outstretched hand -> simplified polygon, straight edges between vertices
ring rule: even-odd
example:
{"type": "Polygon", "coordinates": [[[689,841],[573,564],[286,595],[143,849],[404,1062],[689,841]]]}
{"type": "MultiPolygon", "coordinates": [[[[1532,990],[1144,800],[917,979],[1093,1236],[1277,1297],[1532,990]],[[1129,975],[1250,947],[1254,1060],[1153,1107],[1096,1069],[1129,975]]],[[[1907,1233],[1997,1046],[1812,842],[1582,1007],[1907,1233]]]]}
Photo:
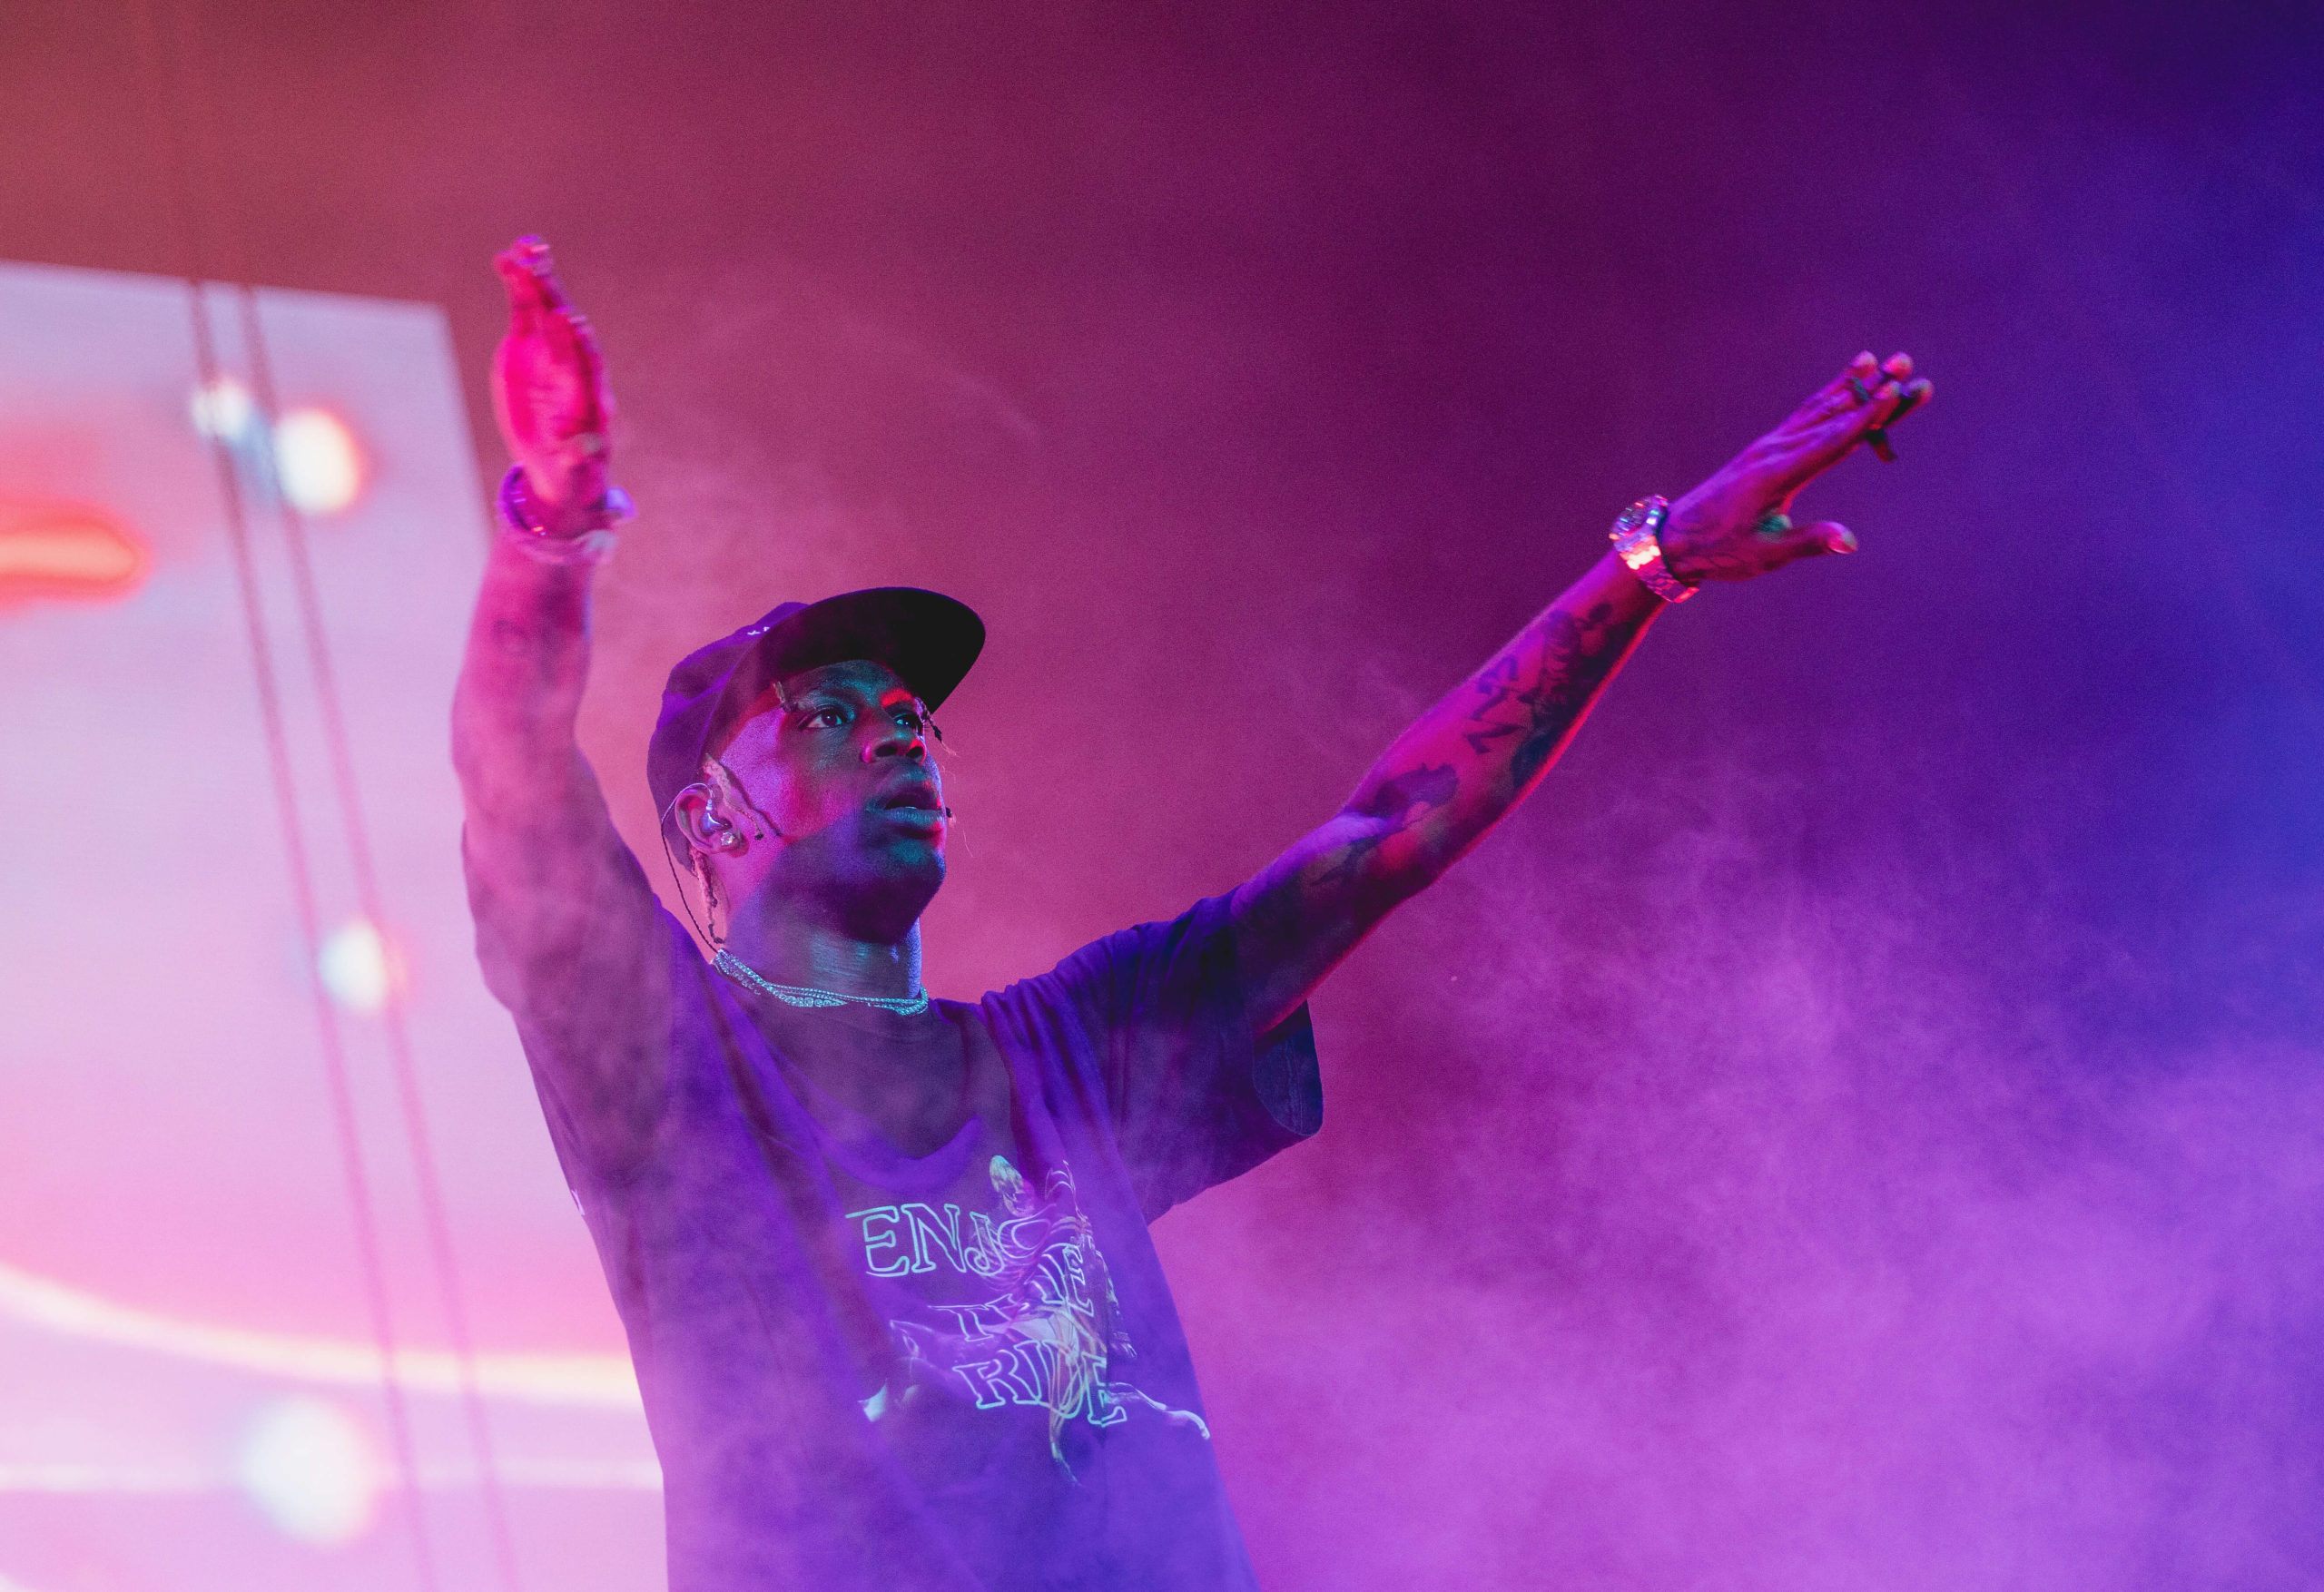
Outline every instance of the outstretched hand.
{"type": "Polygon", "coordinates": [[[1856,551],[1856,538],[1845,526],[1827,520],[1795,526],[1788,512],[1799,490],[1865,441],[1885,451],[1885,428],[1932,397],[1933,384],[1913,378],[1913,360],[1901,351],[1880,362],[1867,350],[1784,420],[1672,506],[1659,536],[1666,564],[1675,576],[1687,584],[1748,579],[1808,555],[1856,551]]]}
{"type": "Polygon", "coordinates": [[[608,434],[615,411],[598,345],[587,321],[572,305],[556,278],[548,248],[539,237],[527,236],[496,256],[495,264],[508,294],[511,322],[495,355],[493,393],[496,415],[508,451],[524,468],[527,486],[536,501],[551,520],[585,517],[605,500],[608,486],[608,434]]]}

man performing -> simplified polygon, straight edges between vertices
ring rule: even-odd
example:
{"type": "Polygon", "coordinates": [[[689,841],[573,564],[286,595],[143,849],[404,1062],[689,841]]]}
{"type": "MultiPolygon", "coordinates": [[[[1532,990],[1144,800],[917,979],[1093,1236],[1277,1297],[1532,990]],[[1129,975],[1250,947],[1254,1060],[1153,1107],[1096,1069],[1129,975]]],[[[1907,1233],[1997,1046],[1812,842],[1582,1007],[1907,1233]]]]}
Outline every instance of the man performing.
{"type": "Polygon", "coordinates": [[[487,981],[516,1017],[562,1165],[582,1205],[625,1326],[665,1479],[673,1592],[1214,1592],[1255,1585],[1218,1475],[1187,1350],[1147,1226],[1165,1211],[1318,1130],[1322,1100],[1305,1000],[1388,910],[1435,880],[1535,787],[1654,618],[1707,582],[1741,580],[1856,543],[1843,526],[1787,517],[1799,488],[1929,397],[1907,357],[1862,355],[1780,425],[1675,505],[1647,497],[1616,521],[1613,549],[1498,654],[1397,738],[1336,813],[1232,892],[1095,942],[1046,972],[967,1004],[925,994],[918,920],[945,877],[948,821],[931,718],[976,660],[984,626],[957,601],[902,587],[787,604],[677,663],[645,758],[666,851],[694,880],[707,959],[619,840],[574,733],[588,661],[590,580],[627,508],[607,477],[610,399],[594,336],[558,288],[545,246],[526,239],[498,258],[513,315],[494,367],[497,411],[514,457],[454,709],[468,879],[487,981]]]}

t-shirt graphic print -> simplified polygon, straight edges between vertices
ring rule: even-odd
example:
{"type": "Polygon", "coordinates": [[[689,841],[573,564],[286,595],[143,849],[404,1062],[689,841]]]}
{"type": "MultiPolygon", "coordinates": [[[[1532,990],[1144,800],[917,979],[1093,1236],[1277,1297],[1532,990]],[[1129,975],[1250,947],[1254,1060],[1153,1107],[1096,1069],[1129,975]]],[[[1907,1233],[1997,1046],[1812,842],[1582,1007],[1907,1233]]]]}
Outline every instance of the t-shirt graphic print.
{"type": "Polygon", "coordinates": [[[1051,1170],[1038,1191],[1005,1155],[994,1155],[986,1168],[995,1206],[964,1213],[957,1203],[881,1204],[846,1213],[860,1238],[867,1277],[901,1280],[939,1272],[987,1285],[983,1295],[957,1302],[922,1302],[889,1321],[908,1385],[899,1393],[884,1385],[863,1403],[866,1415],[876,1421],[927,1389],[968,1398],[979,1410],[1027,1406],[1046,1411],[1049,1456],[1070,1473],[1061,1440],[1068,1423],[1078,1420],[1102,1430],[1129,1420],[1133,1410],[1148,1412],[1208,1440],[1208,1428],[1197,1412],[1171,1408],[1113,1376],[1118,1362],[1136,1358],[1136,1349],[1119,1325],[1119,1303],[1092,1223],[1080,1207],[1069,1166],[1051,1170]]]}

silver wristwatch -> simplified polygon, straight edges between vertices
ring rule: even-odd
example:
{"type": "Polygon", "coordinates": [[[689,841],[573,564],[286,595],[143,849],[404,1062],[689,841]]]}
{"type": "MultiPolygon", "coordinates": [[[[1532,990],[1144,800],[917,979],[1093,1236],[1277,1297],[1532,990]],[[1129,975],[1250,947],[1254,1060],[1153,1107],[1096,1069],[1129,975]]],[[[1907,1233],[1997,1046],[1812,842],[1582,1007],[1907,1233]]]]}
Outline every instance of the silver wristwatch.
{"type": "Polygon", "coordinates": [[[1668,516],[1668,499],[1651,495],[1630,505],[1616,519],[1609,535],[1617,555],[1647,588],[1664,602],[1675,604],[1696,595],[1698,588],[1678,579],[1668,568],[1658,535],[1668,516]]]}

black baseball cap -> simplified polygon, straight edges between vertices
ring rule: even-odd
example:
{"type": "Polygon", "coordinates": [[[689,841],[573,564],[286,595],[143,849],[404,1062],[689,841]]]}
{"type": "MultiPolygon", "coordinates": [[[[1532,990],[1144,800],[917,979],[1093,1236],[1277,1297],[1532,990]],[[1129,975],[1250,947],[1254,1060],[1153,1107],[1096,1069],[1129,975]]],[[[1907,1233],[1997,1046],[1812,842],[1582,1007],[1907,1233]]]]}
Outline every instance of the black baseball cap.
{"type": "Polygon", "coordinates": [[[856,659],[874,661],[892,670],[932,712],[950,695],[973,665],[985,641],[985,627],[976,614],[955,598],[912,587],[880,587],[842,594],[811,604],[782,603],[759,620],[688,654],[671,670],[646,760],[649,782],[665,833],[675,833],[672,806],[679,792],[700,779],[703,759],[744,710],[774,681],[813,668],[856,659]]]}

